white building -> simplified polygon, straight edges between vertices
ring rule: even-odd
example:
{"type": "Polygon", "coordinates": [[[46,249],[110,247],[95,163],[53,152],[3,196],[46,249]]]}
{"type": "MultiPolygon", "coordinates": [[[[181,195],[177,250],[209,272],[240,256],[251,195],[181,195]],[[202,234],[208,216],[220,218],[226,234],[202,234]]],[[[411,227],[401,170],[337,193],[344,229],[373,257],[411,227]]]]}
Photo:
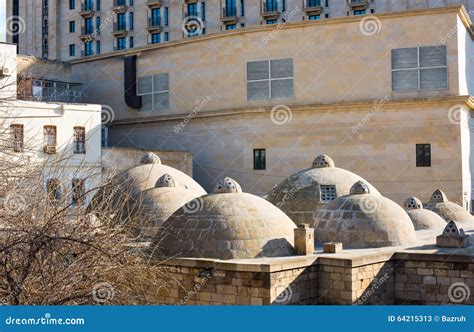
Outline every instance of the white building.
{"type": "Polygon", "coordinates": [[[92,195],[85,194],[100,185],[101,175],[101,105],[29,101],[17,99],[16,71],[16,45],[0,44],[0,108],[2,132],[12,141],[10,155],[18,154],[18,158],[34,165],[44,165],[43,178],[45,189],[55,190],[55,194],[62,195],[69,194],[72,204],[86,204],[92,195]]]}

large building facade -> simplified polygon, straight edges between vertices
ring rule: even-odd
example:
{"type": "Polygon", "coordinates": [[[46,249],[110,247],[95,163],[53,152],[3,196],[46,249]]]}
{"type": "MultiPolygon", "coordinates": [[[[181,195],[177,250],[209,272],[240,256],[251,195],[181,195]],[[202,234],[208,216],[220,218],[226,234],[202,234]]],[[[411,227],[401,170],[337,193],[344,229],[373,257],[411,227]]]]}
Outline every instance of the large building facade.
{"type": "Polygon", "coordinates": [[[472,136],[470,117],[473,108],[474,76],[472,24],[464,7],[455,6],[447,8],[378,14],[367,19],[356,17],[289,23],[278,26],[258,26],[227,32],[80,59],[71,62],[74,80],[85,83],[83,93],[87,101],[108,103],[115,118],[108,132],[111,146],[190,151],[193,155],[194,177],[208,190],[224,174],[235,178],[246,191],[263,194],[289,175],[311,166],[312,160],[321,153],[329,154],[337,165],[359,174],[369,181],[385,195],[401,204],[411,194],[427,200],[435,188],[442,188],[451,200],[469,208],[471,204],[472,136]],[[377,25],[374,31],[366,30],[366,22],[377,25]]]}
{"type": "Polygon", "coordinates": [[[48,59],[65,61],[78,58],[154,44],[160,44],[200,35],[261,25],[312,20],[324,20],[340,17],[442,7],[461,3],[470,11],[474,11],[474,0],[205,0],[41,0],[7,0],[7,42],[19,44],[19,53],[48,59]]]}

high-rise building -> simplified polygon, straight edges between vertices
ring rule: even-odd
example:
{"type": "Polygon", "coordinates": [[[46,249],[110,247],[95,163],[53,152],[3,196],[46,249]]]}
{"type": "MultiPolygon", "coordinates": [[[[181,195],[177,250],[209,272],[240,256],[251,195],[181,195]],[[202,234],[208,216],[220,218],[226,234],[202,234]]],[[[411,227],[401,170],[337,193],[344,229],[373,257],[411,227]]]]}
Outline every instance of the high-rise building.
{"type": "Polygon", "coordinates": [[[159,44],[200,35],[261,25],[310,20],[322,20],[338,17],[410,10],[462,4],[470,11],[474,10],[474,0],[291,0],[107,0],[7,0],[7,8],[8,42],[19,44],[19,53],[48,59],[65,61],[78,58],[125,49],[142,47],[151,44],[159,44]]]}

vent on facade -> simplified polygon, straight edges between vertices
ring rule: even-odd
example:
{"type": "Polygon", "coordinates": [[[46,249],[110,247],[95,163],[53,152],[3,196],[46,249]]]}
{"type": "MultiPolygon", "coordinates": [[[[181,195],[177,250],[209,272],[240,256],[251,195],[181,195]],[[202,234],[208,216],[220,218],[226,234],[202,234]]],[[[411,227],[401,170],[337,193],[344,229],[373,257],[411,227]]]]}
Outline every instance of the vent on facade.
{"type": "Polygon", "coordinates": [[[49,154],[55,154],[56,152],[56,146],[54,145],[44,145],[43,149],[44,153],[49,154]]]}
{"type": "Polygon", "coordinates": [[[127,106],[136,109],[140,109],[142,106],[142,97],[137,95],[136,83],[137,81],[136,62],[137,56],[131,56],[129,57],[125,57],[124,62],[124,96],[127,106]]]}
{"type": "Polygon", "coordinates": [[[11,76],[12,72],[13,71],[9,68],[7,67],[4,67],[0,68],[0,76],[11,76]]]}

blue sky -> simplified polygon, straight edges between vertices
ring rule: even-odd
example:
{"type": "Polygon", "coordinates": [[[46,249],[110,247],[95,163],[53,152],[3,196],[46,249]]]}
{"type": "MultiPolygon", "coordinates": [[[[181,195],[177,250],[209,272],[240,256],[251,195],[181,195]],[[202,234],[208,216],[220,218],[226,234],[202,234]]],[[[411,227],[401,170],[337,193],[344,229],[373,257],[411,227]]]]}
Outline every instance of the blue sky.
{"type": "Polygon", "coordinates": [[[0,1],[0,42],[5,42],[6,40],[6,28],[5,24],[6,18],[6,1],[0,1]]]}

